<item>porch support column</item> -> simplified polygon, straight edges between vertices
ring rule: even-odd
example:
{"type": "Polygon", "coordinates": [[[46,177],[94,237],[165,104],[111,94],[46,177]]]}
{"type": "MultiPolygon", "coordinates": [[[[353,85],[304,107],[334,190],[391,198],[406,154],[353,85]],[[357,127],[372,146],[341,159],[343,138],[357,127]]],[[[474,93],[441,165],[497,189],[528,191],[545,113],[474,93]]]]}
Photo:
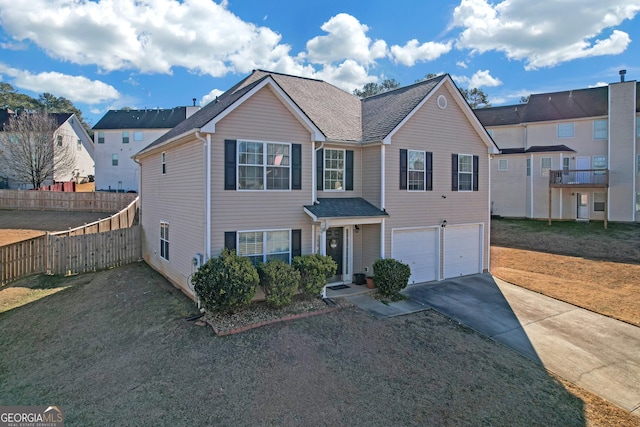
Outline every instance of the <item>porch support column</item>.
{"type": "Polygon", "coordinates": [[[605,187],[604,207],[604,229],[607,229],[608,227],[608,187],[609,186],[605,187]]]}
{"type": "Polygon", "coordinates": [[[552,223],[551,221],[552,209],[552,187],[549,187],[549,192],[548,209],[548,223],[549,227],[552,223]]]}

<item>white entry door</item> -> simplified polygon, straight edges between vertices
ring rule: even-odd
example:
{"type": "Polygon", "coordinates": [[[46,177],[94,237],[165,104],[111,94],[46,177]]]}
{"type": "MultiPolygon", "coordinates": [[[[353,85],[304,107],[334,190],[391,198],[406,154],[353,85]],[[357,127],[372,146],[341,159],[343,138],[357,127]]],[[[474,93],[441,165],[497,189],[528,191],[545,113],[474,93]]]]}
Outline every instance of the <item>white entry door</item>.
{"type": "Polygon", "coordinates": [[[577,193],[577,219],[589,219],[589,200],[588,193],[577,193]]]}

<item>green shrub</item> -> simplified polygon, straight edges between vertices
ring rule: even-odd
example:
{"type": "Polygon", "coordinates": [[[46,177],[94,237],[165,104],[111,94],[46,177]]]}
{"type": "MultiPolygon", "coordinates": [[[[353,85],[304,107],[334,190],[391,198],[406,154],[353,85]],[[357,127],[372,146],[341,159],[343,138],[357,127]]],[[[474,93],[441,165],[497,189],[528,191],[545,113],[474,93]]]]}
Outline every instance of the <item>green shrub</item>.
{"type": "Polygon", "coordinates": [[[377,259],[373,264],[373,268],[376,285],[379,291],[383,296],[392,297],[396,295],[407,286],[411,273],[410,267],[408,265],[396,260],[392,258],[377,259]]]}
{"type": "Polygon", "coordinates": [[[323,287],[327,282],[327,279],[333,276],[337,270],[337,263],[330,257],[317,254],[295,256],[292,261],[293,267],[300,272],[300,291],[309,296],[317,296],[321,291],[323,287]]]}
{"type": "Polygon", "coordinates": [[[224,249],[219,257],[210,259],[198,269],[191,279],[195,292],[207,310],[233,313],[250,304],[256,293],[259,277],[256,269],[248,258],[238,256],[235,252],[224,249]]]}
{"type": "Polygon", "coordinates": [[[287,263],[278,260],[261,264],[257,267],[260,279],[260,284],[266,295],[266,303],[271,307],[276,308],[280,308],[290,304],[300,282],[300,273],[287,263]]]}

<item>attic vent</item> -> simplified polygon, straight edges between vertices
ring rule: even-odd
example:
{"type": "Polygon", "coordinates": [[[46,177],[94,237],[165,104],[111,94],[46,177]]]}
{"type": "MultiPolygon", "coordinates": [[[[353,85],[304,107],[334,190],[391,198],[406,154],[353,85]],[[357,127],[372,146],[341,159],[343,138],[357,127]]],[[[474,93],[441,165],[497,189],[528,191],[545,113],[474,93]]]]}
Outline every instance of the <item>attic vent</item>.
{"type": "Polygon", "coordinates": [[[437,104],[440,109],[446,109],[447,105],[447,98],[443,95],[439,95],[437,98],[437,104]]]}

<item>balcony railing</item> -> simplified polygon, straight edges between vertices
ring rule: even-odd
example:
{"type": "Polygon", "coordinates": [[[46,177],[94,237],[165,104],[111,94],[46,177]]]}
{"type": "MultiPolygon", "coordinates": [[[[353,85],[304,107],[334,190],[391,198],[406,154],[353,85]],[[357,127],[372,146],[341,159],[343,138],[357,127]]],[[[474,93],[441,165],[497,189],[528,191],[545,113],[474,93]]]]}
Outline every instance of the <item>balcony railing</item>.
{"type": "Polygon", "coordinates": [[[608,181],[609,173],[608,169],[591,169],[589,170],[551,170],[549,173],[549,187],[608,187],[608,181]]]}

